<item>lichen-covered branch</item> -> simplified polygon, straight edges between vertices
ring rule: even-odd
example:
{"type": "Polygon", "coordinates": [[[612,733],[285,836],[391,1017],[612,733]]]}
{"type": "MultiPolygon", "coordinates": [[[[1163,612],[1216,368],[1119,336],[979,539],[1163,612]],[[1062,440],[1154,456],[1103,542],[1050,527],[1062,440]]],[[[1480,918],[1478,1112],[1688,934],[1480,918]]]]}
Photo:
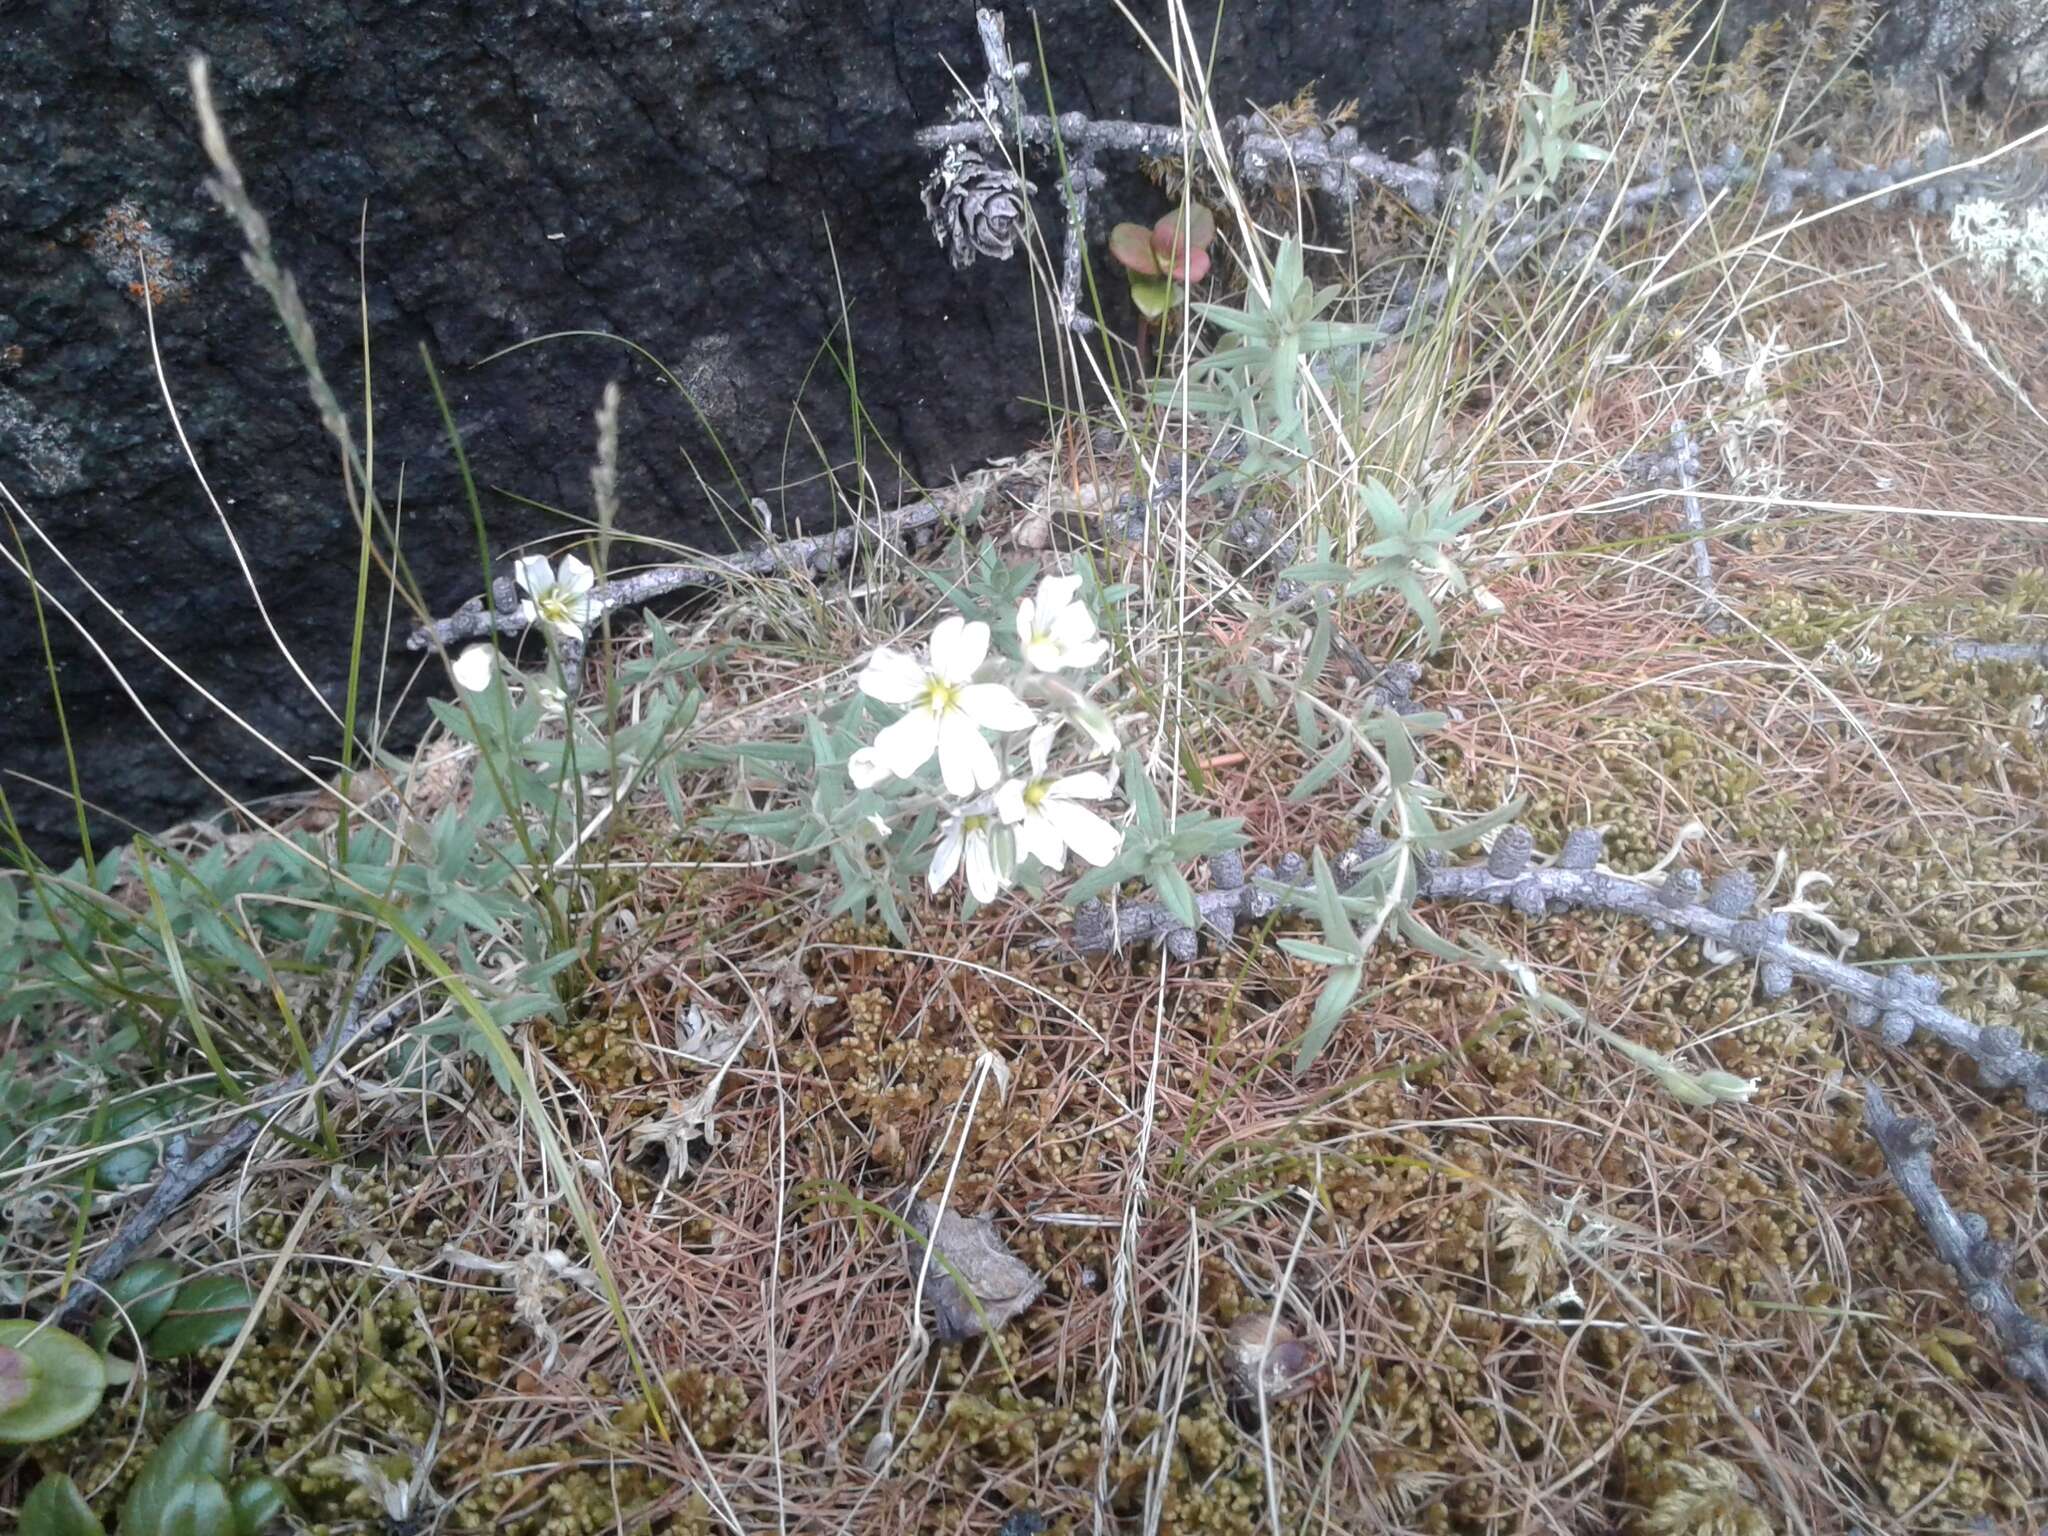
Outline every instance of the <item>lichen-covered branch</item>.
{"type": "MultiPolygon", "coordinates": [[[[1258,117],[1242,117],[1224,125],[1234,175],[1247,188],[1299,186],[1350,206],[1369,188],[1385,188],[1426,214],[1453,202],[1499,226],[1491,260],[1502,269],[1554,235],[1610,227],[1629,228],[1663,215],[1694,220],[1720,195],[1738,193],[1754,198],[1771,217],[1801,205],[1831,206],[1866,197],[1881,211],[1903,196],[1918,213],[1942,212],[1967,197],[2009,191],[2011,175],[1952,165],[1947,139],[1932,135],[1917,157],[1901,157],[1883,165],[1842,163],[1825,147],[1795,168],[1776,152],[1757,161],[1732,144],[1711,164],[1654,169],[1643,181],[1618,190],[1589,183],[1552,207],[1505,195],[1496,180],[1465,159],[1446,167],[1433,152],[1402,162],[1363,145],[1355,128],[1308,126],[1282,134],[1258,117]]],[[[1061,320],[1077,331],[1090,328],[1078,309],[1081,243],[1085,240],[1088,191],[1102,184],[1098,161],[1105,154],[1167,159],[1195,148],[1196,135],[1176,125],[1090,119],[1080,111],[1054,115],[1025,113],[1018,85],[1030,68],[1011,60],[1000,13],[984,8],[976,14],[988,73],[985,86],[956,106],[956,120],[917,131],[915,143],[948,157],[925,197],[934,230],[963,266],[979,251],[1007,259],[1010,242],[960,242],[958,232],[975,221],[953,196],[986,198],[988,188],[946,170],[962,156],[1034,151],[1064,162],[1067,223],[1059,299],[1061,320]]],[[[1442,296],[1432,285],[1396,306],[1392,327],[1442,296]]],[[[1604,285],[1626,287],[1617,275],[1601,273],[1604,285]]],[[[1016,173],[1007,173],[1012,193],[1024,185],[1016,173]]]]}
{"type": "MultiPolygon", "coordinates": [[[[2015,1029],[1977,1025],[1941,1005],[1942,984],[1935,976],[1903,966],[1872,972],[1793,942],[1788,914],[1756,912],[1756,882],[1745,871],[1726,871],[1707,886],[1696,868],[1678,867],[1657,884],[1602,868],[1602,838],[1597,828],[1573,831],[1552,863],[1536,864],[1527,830],[1513,827],[1501,831],[1485,861],[1471,864],[1423,863],[1416,898],[1427,902],[1482,901],[1508,907],[1532,919],[1577,908],[1639,919],[1658,929],[1685,933],[1753,961],[1763,997],[1778,998],[1800,981],[1844,999],[1850,1024],[1874,1032],[1887,1044],[1901,1047],[1919,1035],[1933,1038],[1974,1062],[1980,1084],[1989,1089],[2017,1087],[2032,1111],[2048,1115],[2048,1059],[2027,1049],[2015,1029]]],[[[1202,926],[1228,939],[1243,924],[1264,919],[1282,900],[1271,885],[1307,886],[1309,861],[1291,853],[1247,879],[1242,859],[1234,854],[1209,861],[1210,888],[1197,896],[1202,926]]],[[[1111,908],[1092,902],[1079,909],[1068,943],[1079,954],[1095,954],[1155,943],[1175,959],[1190,960],[1198,950],[1198,936],[1156,903],[1144,900],[1111,908]]],[[[1341,887],[1350,888],[1389,845],[1375,834],[1365,834],[1334,865],[1341,887]]]]}
{"type": "Polygon", "coordinates": [[[2003,1349],[2007,1370],[2040,1392],[2048,1395],[2048,1325],[2029,1315],[2017,1301],[2005,1279],[2012,1257],[2009,1245],[1992,1238],[1982,1215],[1956,1212],[1933,1177],[1934,1130],[1924,1121],[1895,1114],[1875,1084],[1866,1087],[1865,1124],[1883,1153],[1891,1175],[1908,1200],[1937,1255],[1952,1269],[1971,1309],[1984,1320],[2003,1349]]]}
{"type": "Polygon", "coordinates": [[[1943,648],[1957,660],[2008,663],[2030,663],[2048,667],[2048,641],[2034,642],[1992,642],[1972,640],[1952,640],[1943,642],[1943,648]]]}
{"type": "MultiPolygon", "coordinates": [[[[735,577],[763,577],[789,572],[821,576],[850,561],[864,533],[876,544],[910,543],[914,536],[936,527],[947,514],[939,502],[927,499],[876,517],[870,524],[845,526],[829,535],[799,537],[701,563],[682,563],[652,567],[592,589],[597,613],[625,609],[686,589],[719,587],[735,577]]],[[[481,598],[472,598],[449,617],[414,629],[406,640],[407,649],[418,651],[490,635],[518,636],[539,621],[524,612],[515,585],[502,576],[493,583],[493,607],[487,611],[481,598]]]]}
{"type": "Polygon", "coordinates": [[[311,1054],[312,1076],[298,1070],[278,1081],[239,1116],[230,1128],[196,1151],[182,1135],[172,1139],[165,1150],[160,1179],[143,1205],[127,1218],[111,1240],[95,1255],[57,1310],[53,1320],[61,1326],[85,1317],[105,1288],[173,1214],[249,1149],[271,1117],[356,1043],[391,1032],[416,1008],[416,1002],[408,996],[372,1014],[367,1010],[382,973],[373,968],[358,981],[345,1011],[311,1054]]]}

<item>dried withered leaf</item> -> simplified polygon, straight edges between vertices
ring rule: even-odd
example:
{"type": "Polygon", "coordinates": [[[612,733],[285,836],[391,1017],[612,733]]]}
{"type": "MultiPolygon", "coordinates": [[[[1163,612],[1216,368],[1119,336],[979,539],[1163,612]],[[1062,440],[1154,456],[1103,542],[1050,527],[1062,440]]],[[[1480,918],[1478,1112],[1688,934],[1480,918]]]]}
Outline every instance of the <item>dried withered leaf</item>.
{"type": "Polygon", "coordinates": [[[1228,1328],[1224,1360],[1233,1397],[1243,1402],[1280,1402],[1306,1392],[1322,1374],[1324,1365],[1319,1352],[1284,1321],[1265,1311],[1241,1313],[1228,1328]]]}
{"type": "MultiPolygon", "coordinates": [[[[986,1216],[969,1219],[942,1209],[934,1202],[911,1198],[902,1208],[906,1222],[933,1247],[933,1257],[926,1280],[925,1295],[936,1311],[936,1333],[941,1340],[956,1341],[1000,1328],[1028,1307],[1043,1291],[1042,1279],[1012,1253],[995,1232],[994,1223],[986,1216]],[[971,1295],[953,1278],[957,1274],[971,1295]]],[[[923,1243],[905,1241],[905,1260],[914,1277],[924,1265],[923,1243]]]]}

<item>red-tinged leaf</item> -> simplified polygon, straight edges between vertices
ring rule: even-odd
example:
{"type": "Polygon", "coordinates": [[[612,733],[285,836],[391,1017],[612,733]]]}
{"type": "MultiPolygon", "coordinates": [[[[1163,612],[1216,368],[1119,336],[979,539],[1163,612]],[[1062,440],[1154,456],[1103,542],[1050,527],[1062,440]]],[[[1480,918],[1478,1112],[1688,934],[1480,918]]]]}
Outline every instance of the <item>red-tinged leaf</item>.
{"type": "Polygon", "coordinates": [[[1215,229],[1213,216],[1198,203],[1191,208],[1184,207],[1164,216],[1156,222],[1151,231],[1151,242],[1163,265],[1172,262],[1188,251],[1205,251],[1214,238],[1215,229]]]}
{"type": "Polygon", "coordinates": [[[1154,252],[1151,233],[1143,226],[1133,223],[1122,223],[1114,227],[1110,235],[1109,246],[1111,254],[1118,262],[1134,273],[1146,276],[1158,276],[1161,269],[1154,252]]]}
{"type": "Polygon", "coordinates": [[[1210,271],[1211,259],[1206,251],[1198,248],[1191,248],[1179,254],[1174,260],[1171,269],[1171,275],[1176,281],[1188,284],[1199,282],[1210,271]]]}

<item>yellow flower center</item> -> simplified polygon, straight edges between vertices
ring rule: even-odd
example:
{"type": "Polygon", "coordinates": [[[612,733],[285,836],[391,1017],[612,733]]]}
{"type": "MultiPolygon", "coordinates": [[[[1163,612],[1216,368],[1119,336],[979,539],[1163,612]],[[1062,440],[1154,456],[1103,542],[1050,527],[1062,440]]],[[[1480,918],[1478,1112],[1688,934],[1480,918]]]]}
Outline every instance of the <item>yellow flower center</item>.
{"type": "Polygon", "coordinates": [[[925,705],[934,716],[941,716],[958,707],[959,690],[951,685],[933,677],[927,684],[925,705]]]}
{"type": "Polygon", "coordinates": [[[536,600],[536,608],[543,619],[556,624],[575,624],[568,598],[558,589],[549,589],[536,600]]]}
{"type": "Polygon", "coordinates": [[[1026,784],[1022,797],[1026,806],[1033,809],[1041,807],[1049,797],[1050,781],[1043,779],[1033,779],[1026,784]]]}

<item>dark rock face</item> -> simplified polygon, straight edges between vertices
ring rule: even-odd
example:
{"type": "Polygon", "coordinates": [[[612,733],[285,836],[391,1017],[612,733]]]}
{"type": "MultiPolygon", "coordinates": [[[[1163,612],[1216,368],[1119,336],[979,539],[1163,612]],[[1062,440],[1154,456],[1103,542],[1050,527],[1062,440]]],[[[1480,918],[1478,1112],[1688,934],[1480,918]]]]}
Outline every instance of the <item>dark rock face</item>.
{"type": "MultiPolygon", "coordinates": [[[[208,196],[184,61],[205,51],[231,143],[312,313],[326,367],[345,404],[363,399],[359,261],[377,410],[375,477],[388,506],[402,505],[409,565],[440,611],[481,588],[476,540],[428,387],[420,347],[433,354],[484,494],[493,548],[572,526],[498,492],[587,516],[591,415],[606,380],[624,380],[622,506],[631,532],[714,543],[729,537],[691,466],[735,506],[747,505],[689,408],[651,366],[614,342],[562,339],[486,362],[494,352],[552,331],[605,331],[641,343],[693,390],[745,487],[783,514],[825,507],[813,432],[837,463],[852,459],[847,393],[829,357],[845,294],[873,474],[886,491],[898,479],[877,438],[927,482],[1026,444],[1045,427],[1040,352],[1024,265],[954,272],[922,223],[918,195],[930,159],[910,142],[953,98],[943,58],[976,84],[982,68],[967,0],[613,0],[479,5],[387,0],[0,0],[0,477],[86,580],[251,728],[298,755],[337,752],[355,585],[356,535],[338,468],[276,319],[241,269],[236,233],[208,196]],[[283,639],[323,698],[300,684],[270,638],[214,511],[179,447],[153,373],[141,284],[148,281],[166,376],[184,426],[283,639]]],[[[1419,145],[1447,134],[1463,76],[1486,65],[1526,9],[1512,0],[1229,4],[1214,73],[1227,101],[1276,101],[1315,81],[1329,100],[1357,94],[1376,140],[1419,145]]],[[[87,797],[148,829],[212,801],[58,611],[44,608],[87,797]]],[[[34,571],[88,626],[177,745],[229,789],[247,796],[305,785],[287,764],[146,653],[23,525],[34,571]]],[[[33,844],[56,856],[74,834],[66,800],[15,775],[64,785],[64,761],[28,590],[10,569],[0,589],[0,785],[33,844]]],[[[1038,10],[1058,104],[1104,115],[1169,116],[1172,96],[1145,51],[1107,0],[1048,0],[1038,10]]],[[[1095,200],[1102,219],[1162,212],[1159,191],[1126,174],[1095,200]]],[[[392,710],[415,659],[399,653],[383,701],[392,710]]],[[[1017,19],[1012,44],[1033,57],[1028,21],[1017,19]]]]}
{"type": "MultiPolygon", "coordinates": [[[[202,770],[243,796],[307,783],[253,732],[299,757],[338,751],[358,546],[338,467],[276,319],[241,270],[237,234],[207,197],[184,61],[205,51],[231,142],[312,314],[328,373],[345,403],[361,403],[365,325],[377,408],[374,472],[387,506],[402,507],[407,561],[437,612],[481,588],[476,537],[426,381],[422,347],[434,358],[481,485],[494,551],[587,516],[591,414],[606,380],[625,381],[621,502],[629,532],[702,543],[738,536],[705,487],[740,509],[758,495],[781,517],[829,508],[817,444],[843,474],[855,451],[846,389],[826,346],[851,341],[867,423],[865,468],[886,495],[899,478],[882,442],[924,483],[1029,443],[1045,426],[1041,341],[1024,264],[953,271],[923,224],[917,193],[931,166],[910,136],[949,108],[952,68],[977,85],[982,73],[970,0],[28,0],[0,0],[0,476],[77,572],[15,519],[37,575],[92,631],[127,688],[49,603],[44,610],[86,794],[105,812],[156,829],[214,799],[129,702],[128,688],[202,770]],[[167,414],[150,361],[145,282],[171,395],[277,631],[319,696],[281,656],[167,414]],[[642,344],[692,391],[723,452],[656,368],[618,344],[582,336],[493,356],[548,332],[607,332],[642,344]],[[80,584],[87,580],[222,704],[216,708],[130,637],[80,584]]],[[[1212,80],[1226,112],[1317,85],[1326,102],[1357,96],[1369,141],[1408,150],[1450,139],[1460,87],[1527,17],[1521,0],[1231,0],[1217,38],[1212,80]]],[[[64,785],[64,759],[28,587],[0,571],[0,787],[33,846],[58,856],[73,833],[64,785]]],[[[1046,69],[1058,106],[1099,116],[1172,117],[1171,88],[1109,0],[1039,0],[1046,69]]],[[[1093,229],[1163,211],[1163,195],[1125,168],[1111,167],[1093,229]]],[[[404,725],[413,657],[398,652],[380,700],[373,681],[387,649],[372,631],[367,701],[404,725]]],[[[1011,19],[1017,56],[1038,57],[1028,17],[1011,19]]],[[[1215,7],[1197,2],[1196,32],[1208,38],[1215,7]]],[[[371,614],[383,615],[386,584],[373,576],[371,614]]],[[[1156,24],[1160,0],[1133,1],[1156,24]]]]}

